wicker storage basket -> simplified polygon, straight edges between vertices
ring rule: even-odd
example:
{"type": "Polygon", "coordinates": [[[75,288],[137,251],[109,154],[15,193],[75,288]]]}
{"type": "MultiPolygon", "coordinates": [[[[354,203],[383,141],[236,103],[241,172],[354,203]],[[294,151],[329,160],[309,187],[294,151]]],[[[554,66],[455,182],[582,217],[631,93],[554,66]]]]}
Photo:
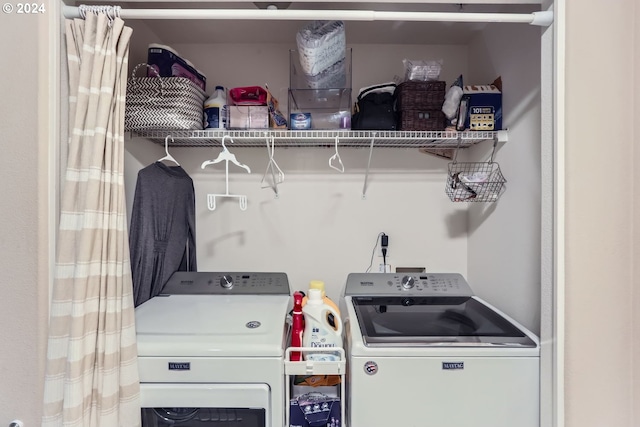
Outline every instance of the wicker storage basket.
{"type": "Polygon", "coordinates": [[[398,85],[396,89],[396,111],[409,110],[440,110],[444,102],[446,90],[446,82],[442,81],[407,81],[398,85]]]}
{"type": "Polygon", "coordinates": [[[410,110],[402,110],[398,112],[398,129],[402,131],[435,131],[444,130],[446,126],[446,118],[441,110],[433,109],[428,109],[422,110],[412,109],[410,110]]]}
{"type": "Polygon", "coordinates": [[[203,106],[206,96],[205,92],[188,78],[178,77],[160,77],[154,69],[144,62],[135,67],[128,81],[125,105],[125,130],[173,129],[190,130],[203,130],[203,106]],[[136,73],[140,66],[146,66],[157,76],[153,77],[136,77],[136,73]]]}

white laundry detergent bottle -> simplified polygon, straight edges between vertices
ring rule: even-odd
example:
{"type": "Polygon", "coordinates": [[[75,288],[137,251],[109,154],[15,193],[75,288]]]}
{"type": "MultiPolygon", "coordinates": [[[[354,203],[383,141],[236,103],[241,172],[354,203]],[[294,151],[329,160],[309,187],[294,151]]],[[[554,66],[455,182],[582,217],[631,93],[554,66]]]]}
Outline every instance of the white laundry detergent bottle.
{"type": "Polygon", "coordinates": [[[228,112],[226,93],[223,86],[216,86],[215,90],[211,96],[204,102],[204,125],[205,129],[223,129],[227,128],[228,112]]]}
{"type": "MultiPolygon", "coordinates": [[[[312,289],[308,290],[308,297],[307,302],[302,309],[305,323],[305,328],[303,336],[303,346],[307,347],[324,348],[342,348],[342,323],[339,313],[330,305],[327,304],[323,301],[321,289],[312,289]],[[334,321],[332,326],[328,318],[332,314],[334,321]]],[[[336,352],[318,352],[306,351],[304,354],[304,360],[329,361],[339,360],[340,355],[336,352]]]]}

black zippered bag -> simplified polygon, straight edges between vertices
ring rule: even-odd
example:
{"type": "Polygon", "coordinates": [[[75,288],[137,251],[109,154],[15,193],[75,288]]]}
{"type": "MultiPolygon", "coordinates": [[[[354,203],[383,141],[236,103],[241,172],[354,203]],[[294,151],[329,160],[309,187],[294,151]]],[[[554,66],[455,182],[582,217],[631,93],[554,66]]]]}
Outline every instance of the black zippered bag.
{"type": "Polygon", "coordinates": [[[354,114],[352,115],[351,128],[354,130],[387,130],[392,131],[397,129],[397,117],[395,109],[395,97],[394,93],[386,92],[371,92],[377,89],[390,87],[395,88],[396,84],[384,84],[368,88],[359,94],[354,107],[354,114]]]}

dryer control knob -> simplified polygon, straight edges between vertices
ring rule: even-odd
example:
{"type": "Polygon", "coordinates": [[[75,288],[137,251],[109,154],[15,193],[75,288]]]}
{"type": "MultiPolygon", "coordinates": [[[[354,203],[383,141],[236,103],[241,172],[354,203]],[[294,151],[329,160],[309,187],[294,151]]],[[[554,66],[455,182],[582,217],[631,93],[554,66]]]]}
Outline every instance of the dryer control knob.
{"type": "Polygon", "coordinates": [[[404,276],[401,280],[401,284],[403,289],[406,290],[411,289],[414,287],[415,283],[415,279],[411,276],[404,276]]]}
{"type": "Polygon", "coordinates": [[[233,286],[233,277],[229,275],[223,275],[220,280],[220,283],[221,287],[228,289],[232,288],[233,286]]]}

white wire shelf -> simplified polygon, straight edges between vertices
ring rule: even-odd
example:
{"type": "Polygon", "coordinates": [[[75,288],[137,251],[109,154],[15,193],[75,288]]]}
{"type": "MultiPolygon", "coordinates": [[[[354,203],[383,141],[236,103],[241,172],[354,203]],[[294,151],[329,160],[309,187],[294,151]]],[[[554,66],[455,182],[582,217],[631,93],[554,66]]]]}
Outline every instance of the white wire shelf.
{"type": "Polygon", "coordinates": [[[485,140],[506,140],[506,131],[467,131],[463,132],[447,131],[368,131],[334,130],[214,130],[148,130],[131,132],[131,137],[141,137],[163,145],[167,136],[171,136],[173,141],[169,140],[169,146],[184,147],[196,147],[218,145],[224,136],[228,135],[233,139],[235,147],[264,147],[268,139],[273,138],[276,146],[283,147],[333,147],[337,137],[340,147],[365,148],[370,148],[373,139],[373,147],[390,148],[422,148],[445,149],[466,148],[485,140]]]}

